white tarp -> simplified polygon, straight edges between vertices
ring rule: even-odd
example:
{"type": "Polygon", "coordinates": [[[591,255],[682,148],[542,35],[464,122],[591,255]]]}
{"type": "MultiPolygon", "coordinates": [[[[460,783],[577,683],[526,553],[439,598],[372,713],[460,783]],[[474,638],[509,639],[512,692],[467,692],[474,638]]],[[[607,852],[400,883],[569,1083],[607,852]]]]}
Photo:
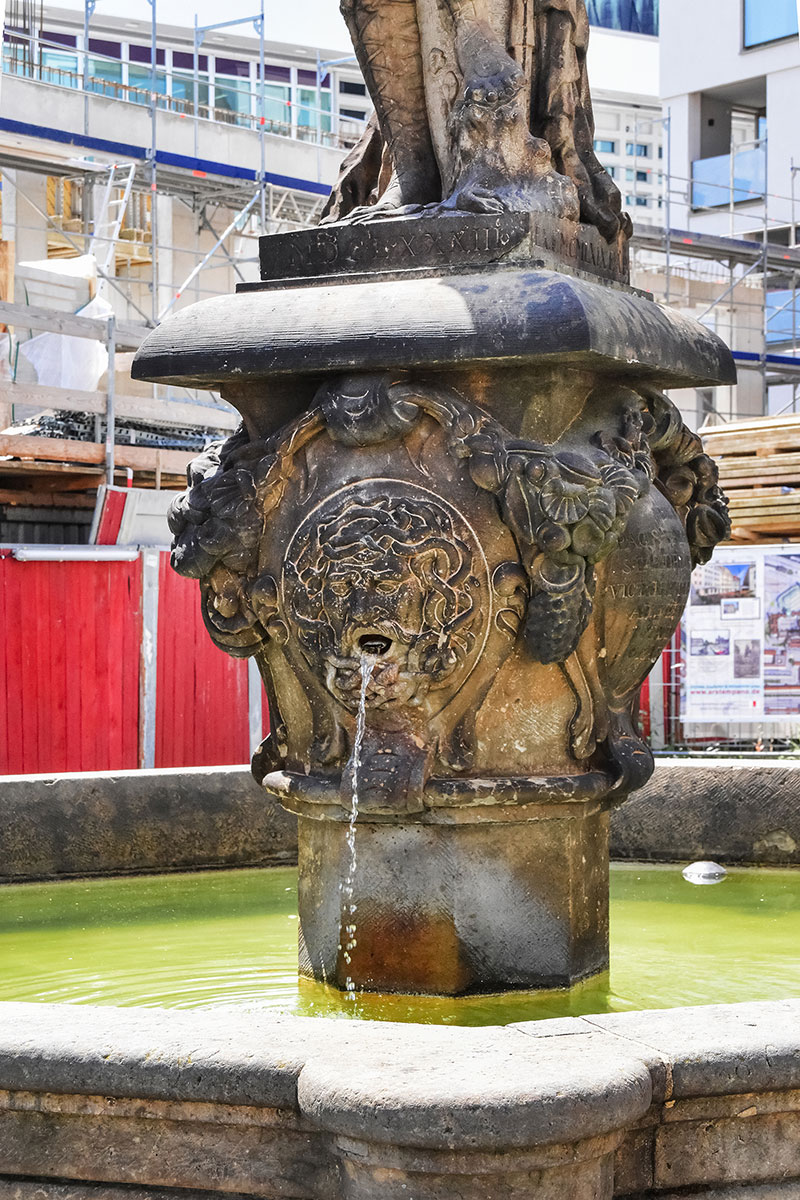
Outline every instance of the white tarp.
{"type": "MultiPolygon", "coordinates": [[[[93,255],[83,255],[74,258],[52,259],[17,264],[17,278],[25,285],[28,303],[68,311],[81,316],[104,319],[113,314],[113,309],[107,301],[96,296],[97,264],[93,255]]],[[[40,385],[95,391],[108,365],[108,351],[101,341],[46,332],[20,343],[19,350],[35,370],[40,385]]]]}
{"type": "MultiPolygon", "coordinates": [[[[52,333],[43,333],[20,344],[19,351],[31,364],[36,372],[37,380],[40,385],[91,391],[96,390],[100,379],[108,367],[108,350],[102,342],[91,339],[52,333]]],[[[77,314],[84,317],[105,318],[113,313],[111,305],[99,297],[95,297],[77,314]]]]}

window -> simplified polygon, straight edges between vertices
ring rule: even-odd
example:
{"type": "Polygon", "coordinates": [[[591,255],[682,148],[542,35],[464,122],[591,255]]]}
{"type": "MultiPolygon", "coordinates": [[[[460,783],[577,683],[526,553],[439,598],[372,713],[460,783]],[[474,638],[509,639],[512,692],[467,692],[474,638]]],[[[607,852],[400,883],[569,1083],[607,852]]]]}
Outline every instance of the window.
{"type": "MultiPolygon", "coordinates": [[[[291,69],[287,66],[265,63],[264,72],[264,117],[268,126],[279,126],[278,132],[289,132],[291,124],[291,69]]],[[[256,77],[259,78],[260,67],[256,66],[256,77]]],[[[256,90],[258,98],[258,84],[256,84],[256,90]]]]}
{"type": "Polygon", "coordinates": [[[643,157],[650,157],[651,149],[649,145],[642,143],[634,143],[628,142],[626,145],[626,153],[628,156],[643,157]]]}
{"type": "Polygon", "coordinates": [[[40,46],[50,46],[55,45],[75,48],[77,44],[77,36],[58,32],[42,31],[39,36],[40,46]]]}
{"type": "Polygon", "coordinates": [[[649,207],[650,202],[648,197],[640,196],[630,194],[626,196],[626,204],[635,207],[649,207]]]}
{"type": "Polygon", "coordinates": [[[798,34],[798,13],[795,0],[744,0],[744,28],[743,45],[747,49],[798,34]]]}
{"type": "MultiPolygon", "coordinates": [[[[146,64],[151,64],[151,49],[150,45],[146,45],[130,44],[128,48],[129,63],[146,64]]],[[[157,65],[162,66],[165,64],[165,50],[156,48],[156,59],[157,65]]]]}
{"type": "MultiPolygon", "coordinates": [[[[149,104],[153,81],[151,66],[151,47],[147,45],[128,44],[128,83],[130,90],[126,98],[136,103],[149,104]]],[[[167,83],[165,70],[156,70],[155,90],[158,95],[166,95],[167,83]]],[[[165,50],[156,48],[156,66],[164,68],[166,59],[165,50]]]]}
{"type": "Polygon", "coordinates": [[[366,113],[362,110],[341,107],[339,111],[341,117],[362,121],[366,120],[366,113]]]}
{"type": "Polygon", "coordinates": [[[291,71],[289,67],[266,63],[264,69],[264,77],[266,81],[270,81],[288,84],[291,82],[291,71]]]}
{"type": "MultiPolygon", "coordinates": [[[[627,32],[640,33],[657,36],[659,31],[659,0],[588,0],[587,9],[590,22],[598,26],[627,32]]],[[[765,0],[770,4],[772,0],[765,0]]]]}
{"type": "Polygon", "coordinates": [[[217,115],[238,123],[246,123],[251,111],[250,72],[250,65],[248,61],[216,57],[215,62],[215,109],[220,110],[217,115]],[[230,118],[225,118],[225,114],[230,114],[230,118]]]}
{"type": "Polygon", "coordinates": [[[617,172],[617,168],[612,165],[608,165],[604,168],[607,173],[612,179],[616,177],[617,172]]]}
{"type": "Polygon", "coordinates": [[[339,85],[339,90],[340,94],[351,95],[366,96],[366,88],[365,84],[357,82],[344,80],[340,80],[339,85]]]}
{"type": "Polygon", "coordinates": [[[89,38],[89,50],[108,58],[121,59],[121,43],[89,38]]]}
{"type": "MultiPolygon", "coordinates": [[[[175,99],[184,103],[178,111],[192,111],[194,102],[194,55],[184,52],[172,51],[173,68],[181,68],[173,71],[171,95],[175,99]]],[[[198,55],[198,85],[197,89],[199,116],[208,116],[209,94],[208,55],[198,55]]]]}
{"type": "Polygon", "coordinates": [[[88,57],[88,77],[86,85],[87,90],[113,97],[120,95],[120,90],[116,85],[122,84],[121,44],[99,39],[89,39],[89,50],[104,57],[88,57]]]}
{"type": "Polygon", "coordinates": [[[76,56],[50,50],[43,49],[41,53],[41,80],[62,86],[77,87],[79,83],[79,74],[76,56]]]}
{"type": "Polygon", "coordinates": [[[594,149],[597,153],[606,154],[616,154],[616,141],[605,139],[594,139],[594,149]]]}
{"type": "MultiPolygon", "coordinates": [[[[193,71],[194,67],[194,55],[191,53],[176,51],[172,51],[173,67],[183,70],[193,71]]],[[[203,72],[208,72],[208,56],[204,55],[198,55],[198,69],[203,72]]]]}
{"type": "MultiPolygon", "coordinates": [[[[298,107],[296,121],[299,130],[306,129],[312,131],[319,129],[323,134],[331,131],[331,94],[329,90],[319,92],[319,107],[322,111],[318,111],[318,94],[316,88],[299,87],[298,92],[298,107]]],[[[298,71],[298,76],[310,73],[298,71]]]]}
{"type": "MultiPolygon", "coordinates": [[[[311,86],[316,88],[317,84],[317,75],[316,71],[312,71],[305,69],[298,69],[297,75],[299,85],[311,86]]],[[[330,89],[330,75],[325,75],[320,84],[321,88],[330,89]]]]}
{"type": "Polygon", "coordinates": [[[715,410],[714,405],[714,394],[712,389],[697,389],[696,392],[698,411],[698,424],[702,425],[706,419],[712,416],[715,410]]]}
{"type": "Polygon", "coordinates": [[[64,86],[77,87],[79,82],[77,56],[61,50],[57,47],[75,47],[77,40],[75,36],[61,33],[43,31],[40,35],[41,67],[41,80],[64,86]]]}

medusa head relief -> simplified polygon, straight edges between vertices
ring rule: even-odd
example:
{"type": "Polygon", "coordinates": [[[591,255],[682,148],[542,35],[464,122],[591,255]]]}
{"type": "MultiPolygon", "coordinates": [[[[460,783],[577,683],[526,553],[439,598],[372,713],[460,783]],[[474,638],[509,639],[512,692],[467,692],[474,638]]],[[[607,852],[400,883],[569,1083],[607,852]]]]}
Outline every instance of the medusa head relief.
{"type": "Polygon", "coordinates": [[[424,717],[440,710],[467,679],[482,653],[492,623],[493,601],[486,558],[474,531],[454,508],[422,487],[399,481],[375,479],[340,490],[325,500],[302,521],[288,547],[283,566],[283,608],[307,664],[335,698],[352,714],[358,707],[362,683],[362,657],[368,655],[371,669],[366,686],[366,706],[373,712],[417,711],[424,717]]]}

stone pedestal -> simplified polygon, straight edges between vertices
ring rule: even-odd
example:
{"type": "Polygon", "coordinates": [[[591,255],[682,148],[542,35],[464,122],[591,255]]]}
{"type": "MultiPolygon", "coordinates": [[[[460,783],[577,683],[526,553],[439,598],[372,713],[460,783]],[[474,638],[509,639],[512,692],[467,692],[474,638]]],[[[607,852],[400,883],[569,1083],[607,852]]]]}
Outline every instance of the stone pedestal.
{"type": "Polygon", "coordinates": [[[533,988],[562,988],[608,969],[608,816],[595,805],[563,805],[561,814],[530,814],[528,820],[501,819],[482,823],[359,823],[357,835],[357,861],[352,898],[353,914],[345,904],[344,934],[351,923],[356,928],[353,937],[342,941],[340,884],[350,869],[346,823],[300,818],[299,909],[301,916],[300,972],[344,988],[350,978],[358,989],[451,995],[533,988]]]}
{"type": "Polygon", "coordinates": [[[220,388],[244,415],[241,431],[197,460],[172,514],[175,569],[200,580],[204,618],[215,642],[233,655],[255,655],[269,695],[272,729],[253,761],[256,778],[300,820],[301,970],[342,987],[444,993],[563,986],[607,968],[607,812],[649,777],[653,759],[637,732],[639,688],[682,615],[692,562],[705,560],[729,526],[714,467],[659,387],[731,381],[734,366],[715,335],[614,280],[625,274],[624,240],[606,244],[596,231],[515,215],[400,220],[264,239],[264,283],[185,309],[148,337],[133,366],[136,377],[220,388]]]}

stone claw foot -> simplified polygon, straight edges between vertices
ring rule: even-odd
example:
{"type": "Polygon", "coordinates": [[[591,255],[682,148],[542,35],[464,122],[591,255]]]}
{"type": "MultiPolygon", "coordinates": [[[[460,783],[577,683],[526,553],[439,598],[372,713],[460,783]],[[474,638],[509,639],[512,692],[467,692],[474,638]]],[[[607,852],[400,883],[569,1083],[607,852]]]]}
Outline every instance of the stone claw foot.
{"type": "Polygon", "coordinates": [[[439,207],[441,211],[451,210],[476,213],[491,214],[498,214],[506,211],[506,205],[498,194],[489,188],[474,185],[461,188],[446,202],[439,207]]]}
{"type": "Polygon", "coordinates": [[[501,106],[512,101],[522,86],[522,75],[516,64],[510,60],[506,63],[502,63],[493,74],[472,79],[465,85],[464,100],[467,104],[494,107],[501,106]]]}

